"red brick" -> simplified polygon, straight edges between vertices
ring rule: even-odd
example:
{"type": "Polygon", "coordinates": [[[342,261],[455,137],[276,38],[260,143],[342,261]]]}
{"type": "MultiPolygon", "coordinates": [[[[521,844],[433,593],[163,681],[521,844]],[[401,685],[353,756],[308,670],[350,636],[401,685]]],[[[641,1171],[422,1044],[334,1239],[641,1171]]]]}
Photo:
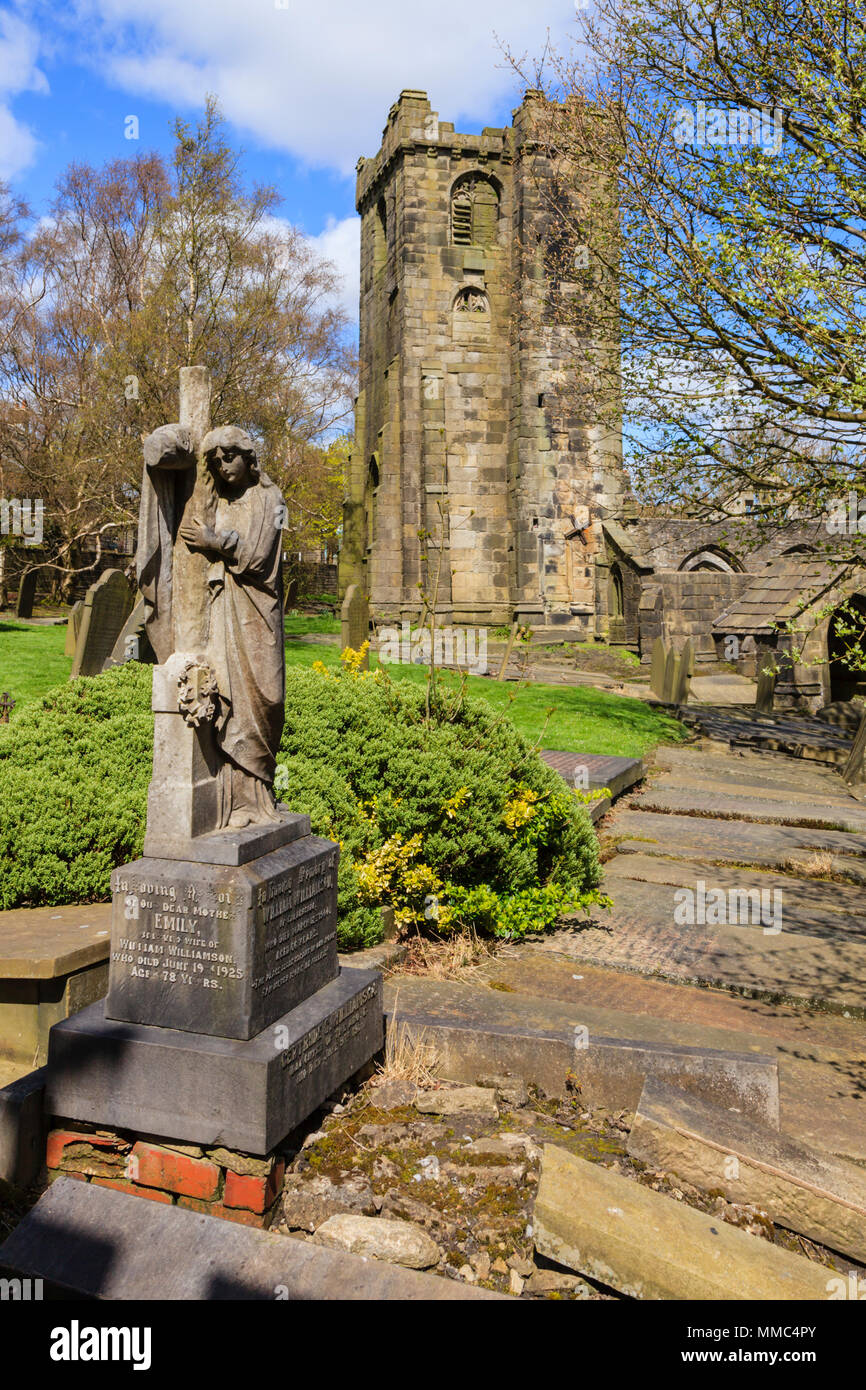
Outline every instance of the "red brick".
{"type": "Polygon", "coordinates": [[[157,1188],[188,1197],[207,1200],[218,1196],[220,1180],[220,1168],[210,1161],[191,1157],[144,1142],[137,1142],[133,1148],[127,1176],[135,1182],[144,1186],[157,1188]]]}
{"type": "Polygon", "coordinates": [[[226,1206],[234,1208],[243,1208],[256,1213],[263,1213],[271,1206],[279,1192],[283,1179],[285,1164],[281,1159],[274,1167],[268,1177],[257,1177],[240,1175],[228,1170],[226,1174],[224,1196],[223,1200],[226,1206]]]}
{"type": "Polygon", "coordinates": [[[176,1205],[204,1214],[223,1219],[254,1228],[263,1228],[267,1222],[267,1217],[244,1209],[230,1208],[219,1202],[207,1202],[180,1196],[176,1205]]]}
{"type": "Polygon", "coordinates": [[[97,1175],[105,1175],[122,1169],[124,1165],[124,1154],[129,1146],[117,1138],[65,1130],[54,1130],[49,1133],[46,1149],[46,1165],[49,1169],[60,1168],[64,1169],[73,1168],[79,1172],[97,1175]]]}
{"type": "Polygon", "coordinates": [[[92,1184],[126,1192],[146,1199],[172,1205],[172,1197],[169,1193],[139,1186],[131,1182],[121,1179],[95,1177],[92,1184]]]}

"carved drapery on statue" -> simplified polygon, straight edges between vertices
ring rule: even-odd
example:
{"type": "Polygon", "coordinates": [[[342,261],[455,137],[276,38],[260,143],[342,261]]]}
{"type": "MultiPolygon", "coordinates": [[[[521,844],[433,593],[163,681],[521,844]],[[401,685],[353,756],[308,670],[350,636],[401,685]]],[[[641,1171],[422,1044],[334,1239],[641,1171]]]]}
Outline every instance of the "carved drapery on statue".
{"type": "Polygon", "coordinates": [[[281,558],[281,521],[285,508],[279,489],[260,469],[250,437],[234,426],[212,430],[202,439],[199,463],[186,428],[170,424],[147,437],[139,528],[138,575],[145,603],[147,631],[161,666],[178,650],[190,657],[178,689],[178,710],[193,728],[209,725],[219,755],[216,827],[239,828],[281,819],[271,789],[284,717],[285,670],[281,558]]]}

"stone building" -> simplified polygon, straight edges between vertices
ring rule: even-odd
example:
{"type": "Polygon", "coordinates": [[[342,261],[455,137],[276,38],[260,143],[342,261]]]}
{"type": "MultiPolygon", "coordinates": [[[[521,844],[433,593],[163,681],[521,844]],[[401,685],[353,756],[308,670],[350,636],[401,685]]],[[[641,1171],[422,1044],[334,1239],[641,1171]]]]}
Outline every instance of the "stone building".
{"type": "Polygon", "coordinates": [[[537,95],[529,91],[509,126],[463,135],[438,118],[424,92],[405,90],[391,109],[378,155],[358,161],[356,202],[361,219],[360,365],[353,454],[349,459],[339,585],[359,584],[378,620],[416,619],[434,602],[440,625],[530,625],[537,640],[605,640],[649,656],[656,635],[678,648],[690,638],[700,663],[732,662],[753,676],[759,657],[781,648],[773,625],[796,611],[816,627],[809,651],[825,657],[826,673],[791,662],[778,687],[779,703],[813,709],[849,688],[834,656],[833,620],[819,615],[820,595],[866,593],[863,571],[843,583],[819,558],[825,549],[813,523],[800,522],[761,537],[748,514],[718,523],[642,512],[629,492],[619,434],[604,432],[589,388],[575,381],[580,362],[605,348],[591,336],[581,345],[547,311],[552,296],[575,293],[591,306],[591,279],[575,253],[573,281],[563,280],[553,206],[567,198],[578,223],[611,205],[603,172],[587,157],[578,168],[553,162],[536,137],[537,95]]]}
{"type": "MultiPolygon", "coordinates": [[[[603,435],[589,412],[561,389],[566,373],[574,373],[574,346],[544,310],[552,229],[548,197],[553,178],[566,197],[590,196],[601,176],[590,165],[566,178],[552,168],[533,136],[535,94],[529,93],[508,127],[466,136],[438,118],[424,92],[404,91],[390,111],[379,154],[357,164],[357,205],[361,218],[360,380],[356,411],[356,446],[349,465],[340,584],[361,583],[380,618],[414,617],[433,594],[441,621],[481,625],[526,622],[538,632],[584,638],[596,628],[600,518],[620,512],[623,490],[620,439],[603,435]]],[[[559,290],[581,292],[579,260],[573,286],[560,283],[559,290]]]]}

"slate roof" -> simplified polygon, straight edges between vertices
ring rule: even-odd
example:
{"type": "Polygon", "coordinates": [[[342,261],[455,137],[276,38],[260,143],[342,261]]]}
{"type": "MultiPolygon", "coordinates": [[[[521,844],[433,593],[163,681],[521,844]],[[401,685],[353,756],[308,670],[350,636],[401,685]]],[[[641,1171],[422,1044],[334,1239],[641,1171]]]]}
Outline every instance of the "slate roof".
{"type": "Polygon", "coordinates": [[[814,554],[800,553],[783,555],[769,563],[757,574],[741,596],[728,607],[713,623],[713,628],[719,633],[730,632],[755,635],[772,633],[777,624],[796,617],[828,592],[845,571],[845,567],[814,554]]]}

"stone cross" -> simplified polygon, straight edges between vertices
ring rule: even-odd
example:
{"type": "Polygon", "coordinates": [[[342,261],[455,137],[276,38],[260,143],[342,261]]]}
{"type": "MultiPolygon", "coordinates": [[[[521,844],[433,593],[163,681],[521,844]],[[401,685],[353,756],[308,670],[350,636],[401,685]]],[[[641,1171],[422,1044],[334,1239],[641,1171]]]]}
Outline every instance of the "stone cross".
{"type": "Polygon", "coordinates": [[[0,697],[0,723],[9,723],[9,715],[14,708],[16,702],[11,696],[9,692],[4,691],[0,697]]]}

